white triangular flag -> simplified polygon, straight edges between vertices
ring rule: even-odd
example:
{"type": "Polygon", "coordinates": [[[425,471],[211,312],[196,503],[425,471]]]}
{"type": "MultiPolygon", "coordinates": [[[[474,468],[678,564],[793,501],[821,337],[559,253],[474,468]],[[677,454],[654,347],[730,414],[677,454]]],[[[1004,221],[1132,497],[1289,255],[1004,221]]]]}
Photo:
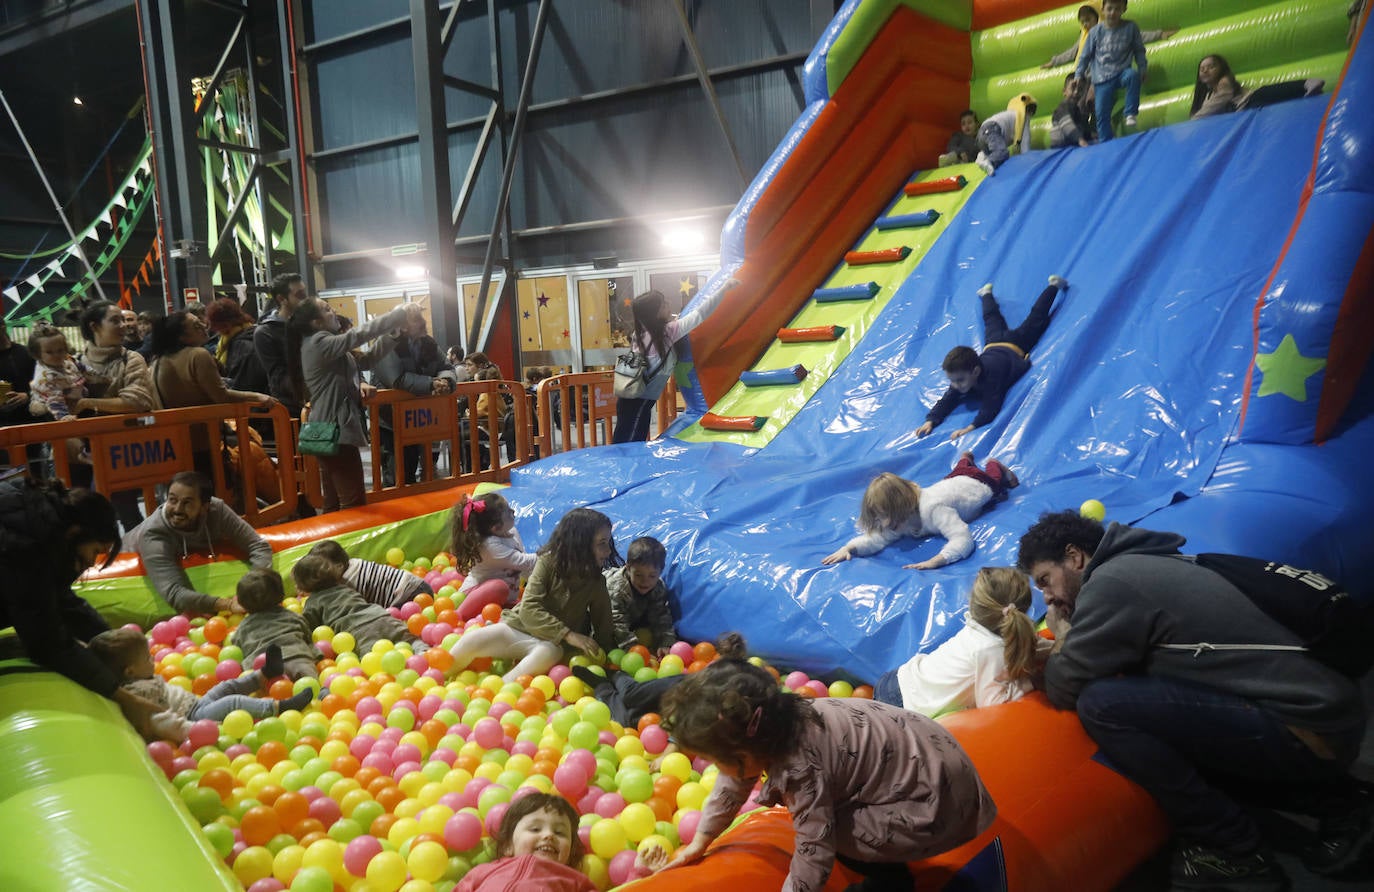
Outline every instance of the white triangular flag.
{"type": "Polygon", "coordinates": [[[122,208],[127,208],[127,200],[122,193],[116,193],[111,203],[122,208]]]}
{"type": "Polygon", "coordinates": [[[100,224],[110,225],[112,222],[112,214],[111,209],[107,206],[98,219],[97,223],[100,224]]]}
{"type": "Polygon", "coordinates": [[[46,266],[46,270],[60,275],[63,271],[62,263],[68,258],[63,257],[54,260],[46,266]]]}
{"type": "Polygon", "coordinates": [[[34,291],[30,293],[41,293],[43,290],[43,286],[39,274],[35,274],[25,280],[25,284],[29,286],[34,291]]]}
{"type": "Polygon", "coordinates": [[[17,287],[11,287],[3,290],[3,295],[13,302],[18,303],[20,299],[18,289],[17,287]]]}

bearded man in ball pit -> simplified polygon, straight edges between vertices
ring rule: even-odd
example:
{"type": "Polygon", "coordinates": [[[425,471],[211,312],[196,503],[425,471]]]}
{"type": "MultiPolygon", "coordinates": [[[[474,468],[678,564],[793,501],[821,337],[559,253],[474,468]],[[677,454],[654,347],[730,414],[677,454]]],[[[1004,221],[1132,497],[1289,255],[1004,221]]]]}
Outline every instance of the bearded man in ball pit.
{"type": "Polygon", "coordinates": [[[182,563],[191,553],[206,553],[212,560],[216,558],[216,548],[228,545],[245,557],[253,569],[266,569],[272,566],[272,547],[227,504],[213,495],[213,483],[200,472],[186,471],[173,476],[163,504],[130,533],[128,545],[138,552],[145,572],[154,589],[178,612],[212,614],[228,611],[241,614],[245,612],[235,598],[215,596],[198,591],[191,584],[182,563]]]}
{"type": "Polygon", "coordinates": [[[0,483],[0,580],[0,628],[12,626],[28,657],[38,665],[61,674],[92,691],[118,703],[126,718],[146,740],[156,739],[152,716],[161,709],[154,703],[119,686],[121,680],[83,645],[87,641],[110,627],[92,606],[73,592],[72,583],[103,556],[106,566],[117,550],[119,530],[115,509],[103,495],[84,489],[67,489],[59,482],[16,477],[0,483]]]}

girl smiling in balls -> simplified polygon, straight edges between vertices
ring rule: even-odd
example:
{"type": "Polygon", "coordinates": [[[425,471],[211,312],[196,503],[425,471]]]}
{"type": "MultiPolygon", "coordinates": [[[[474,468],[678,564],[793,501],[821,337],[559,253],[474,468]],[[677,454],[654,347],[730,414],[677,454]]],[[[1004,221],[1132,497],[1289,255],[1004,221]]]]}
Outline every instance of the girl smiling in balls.
{"type": "Polygon", "coordinates": [[[498,859],[471,870],[457,888],[457,892],[487,892],[517,888],[534,888],[554,890],[558,892],[595,892],[597,886],[576,868],[584,854],[577,831],[579,817],[574,808],[560,796],[532,792],[514,801],[502,820],[494,840],[498,859]]]}

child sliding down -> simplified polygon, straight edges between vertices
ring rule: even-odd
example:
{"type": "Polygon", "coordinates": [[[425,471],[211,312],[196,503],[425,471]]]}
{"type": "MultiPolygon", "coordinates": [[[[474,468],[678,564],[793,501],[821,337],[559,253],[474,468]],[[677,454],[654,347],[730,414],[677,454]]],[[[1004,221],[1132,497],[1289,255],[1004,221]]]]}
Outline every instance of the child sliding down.
{"type": "Polygon", "coordinates": [[[948,541],[937,555],[920,563],[904,565],[906,569],[936,569],[967,558],[975,548],[967,525],[991,502],[1005,498],[1009,490],[1019,485],[1018,477],[998,460],[990,459],[979,470],[971,452],[964,452],[956,466],[940,481],[926,488],[891,473],[882,473],[872,481],[865,492],[857,525],[859,534],[822,561],[827,565],[848,560],[852,557],[875,554],[905,536],[919,538],[935,535],[948,541]]]}

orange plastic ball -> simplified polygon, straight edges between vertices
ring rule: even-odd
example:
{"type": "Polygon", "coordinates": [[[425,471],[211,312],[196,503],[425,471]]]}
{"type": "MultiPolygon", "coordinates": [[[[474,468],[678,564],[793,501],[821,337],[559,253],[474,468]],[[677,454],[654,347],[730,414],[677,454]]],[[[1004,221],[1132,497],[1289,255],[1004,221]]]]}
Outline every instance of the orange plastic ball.
{"type": "Polygon", "coordinates": [[[267,806],[273,806],[278,798],[287,792],[284,788],[278,785],[270,784],[263,787],[259,792],[257,798],[260,803],[267,806]]]}
{"type": "Polygon", "coordinates": [[[417,636],[421,634],[429,621],[422,613],[416,613],[409,618],[406,622],[406,627],[412,634],[417,636]]]}
{"type": "Polygon", "coordinates": [[[705,668],[710,664],[699,660],[695,660],[686,667],[686,672],[690,674],[698,672],[705,668]]]}
{"type": "Polygon", "coordinates": [[[439,597],[434,599],[433,606],[436,612],[436,616],[446,611],[454,610],[456,606],[453,600],[447,597],[439,597]]]}
{"type": "Polygon", "coordinates": [[[322,713],[327,717],[331,717],[344,708],[347,704],[344,698],[336,694],[331,693],[322,698],[317,704],[322,713]]]}
{"type": "Polygon", "coordinates": [[[294,692],[293,682],[290,679],[283,677],[272,682],[268,690],[269,697],[276,700],[283,700],[292,696],[294,692]]]}
{"type": "Polygon", "coordinates": [[[372,823],[368,831],[371,835],[380,839],[386,839],[391,828],[399,819],[397,816],[388,812],[377,817],[372,823]]]}
{"type": "Polygon", "coordinates": [[[430,667],[442,672],[446,672],[453,664],[453,656],[449,651],[436,647],[427,651],[424,656],[427,663],[430,667]]]}
{"type": "Polygon", "coordinates": [[[286,757],[288,753],[285,744],[279,741],[267,741],[260,746],[256,753],[257,761],[264,767],[269,769],[286,757]]]}
{"type": "Polygon", "coordinates": [[[374,794],[376,801],[385,808],[388,813],[394,811],[395,807],[407,798],[405,791],[396,786],[390,786],[374,794]]]}
{"type": "Polygon", "coordinates": [[[486,604],[481,611],[481,615],[488,623],[494,623],[500,620],[502,613],[502,606],[499,604],[486,604]]]}
{"type": "Polygon", "coordinates": [[[227,636],[228,632],[228,625],[223,618],[216,616],[208,620],[202,630],[205,640],[211,643],[218,644],[223,642],[227,636]]]}
{"type": "Polygon", "coordinates": [[[650,797],[645,803],[650,807],[658,821],[670,821],[677,807],[675,802],[656,795],[650,797]]]}
{"type": "Polygon", "coordinates": [[[693,647],[693,653],[695,661],[709,662],[715,658],[717,654],[715,647],[710,641],[704,641],[697,644],[693,647]]]}
{"type": "Polygon", "coordinates": [[[192,693],[198,696],[203,696],[213,687],[218,683],[216,677],[208,673],[196,677],[192,682],[192,693]]]}
{"type": "Polygon", "coordinates": [[[199,786],[215,790],[222,800],[228,799],[233,789],[235,781],[234,776],[226,769],[217,768],[206,772],[199,781],[199,786]]]}
{"type": "Polygon", "coordinates": [[[360,761],[350,754],[346,754],[338,757],[331,764],[330,769],[345,777],[351,778],[355,776],[360,769],[360,761]]]}
{"type": "Polygon", "coordinates": [[[287,791],[282,793],[271,806],[277,813],[282,826],[291,828],[309,817],[309,801],[300,793],[287,791]]]}
{"type": "MultiPolygon", "coordinates": [[[[325,829],[321,821],[314,818],[307,817],[293,824],[289,829],[288,832],[299,840],[302,840],[314,834],[325,835],[325,829]]],[[[308,846],[308,842],[302,844],[308,846]]]]}
{"type": "Polygon", "coordinates": [[[272,808],[265,806],[254,806],[246,811],[240,821],[240,829],[245,842],[251,846],[264,845],[275,836],[282,831],[281,825],[278,815],[272,808]]]}
{"type": "Polygon", "coordinates": [[[860,685],[855,688],[853,695],[855,698],[866,699],[873,699],[873,688],[868,685],[860,685]]]}
{"type": "Polygon", "coordinates": [[[376,768],[371,766],[365,766],[358,769],[352,777],[363,789],[369,789],[372,782],[381,776],[381,772],[376,768]]]}
{"type": "MultiPolygon", "coordinates": [[[[320,830],[316,830],[297,837],[299,845],[303,848],[308,848],[316,842],[320,840],[329,838],[326,832],[320,830]]],[[[313,823],[317,824],[320,822],[316,821],[313,823]]]]}
{"type": "Polygon", "coordinates": [[[637,724],[637,730],[641,732],[647,727],[661,723],[661,716],[653,712],[649,712],[644,714],[639,720],[637,724]]]}

